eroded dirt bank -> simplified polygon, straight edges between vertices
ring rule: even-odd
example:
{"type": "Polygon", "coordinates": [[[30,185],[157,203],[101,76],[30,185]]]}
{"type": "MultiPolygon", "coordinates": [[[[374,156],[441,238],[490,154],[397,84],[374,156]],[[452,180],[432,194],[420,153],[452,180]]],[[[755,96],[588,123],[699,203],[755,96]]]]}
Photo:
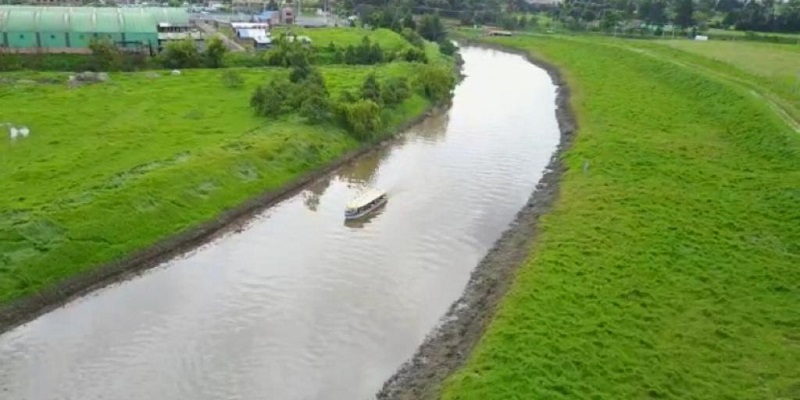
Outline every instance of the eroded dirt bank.
{"type": "Polygon", "coordinates": [[[536,238],[538,217],[548,212],[558,195],[559,184],[565,168],[561,160],[562,155],[571,145],[577,126],[570,103],[570,92],[558,68],[542,60],[535,59],[525,52],[498,45],[461,39],[461,45],[490,48],[521,55],[533,64],[547,71],[557,88],[556,113],[560,131],[559,146],[552,156],[545,173],[527,202],[507,229],[474,270],[462,296],[452,305],[440,324],[426,339],[412,358],[408,361],[387,381],[376,397],[381,400],[408,399],[436,399],[442,381],[463,364],[482,335],[496,308],[512,281],[516,270],[527,258],[532,240],[536,238]]]}
{"type": "MultiPolygon", "coordinates": [[[[122,259],[101,265],[38,293],[0,307],[0,333],[6,332],[47,312],[100,288],[131,278],[170,259],[176,257],[213,240],[221,235],[238,229],[245,222],[264,210],[300,192],[310,185],[333,174],[341,168],[394,143],[398,134],[403,132],[433,115],[444,112],[450,107],[450,102],[432,105],[426,112],[395,129],[389,137],[381,142],[370,144],[344,155],[332,164],[305,174],[293,182],[280,189],[269,191],[238,206],[227,210],[214,219],[195,226],[175,235],[162,240],[147,248],[122,259]]],[[[456,59],[456,68],[460,69],[463,60],[456,59]]]]}

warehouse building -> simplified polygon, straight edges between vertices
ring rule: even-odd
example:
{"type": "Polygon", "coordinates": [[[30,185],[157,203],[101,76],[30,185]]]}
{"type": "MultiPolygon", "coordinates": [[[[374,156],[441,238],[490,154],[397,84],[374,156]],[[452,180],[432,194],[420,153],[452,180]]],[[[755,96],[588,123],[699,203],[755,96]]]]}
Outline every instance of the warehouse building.
{"type": "Polygon", "coordinates": [[[185,10],[176,8],[115,8],[0,6],[0,51],[13,52],[29,52],[87,53],[92,39],[97,38],[109,39],[119,47],[127,50],[157,52],[167,40],[176,40],[187,36],[191,37],[189,17],[185,10]]]}

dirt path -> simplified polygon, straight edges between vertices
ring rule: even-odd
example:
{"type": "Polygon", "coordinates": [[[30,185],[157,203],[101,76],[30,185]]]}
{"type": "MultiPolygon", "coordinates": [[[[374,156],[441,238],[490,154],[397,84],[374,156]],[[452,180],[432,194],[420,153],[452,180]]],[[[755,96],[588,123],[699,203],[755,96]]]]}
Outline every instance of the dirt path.
{"type": "Polygon", "coordinates": [[[243,52],[247,50],[243,46],[236,42],[231,39],[222,33],[217,31],[214,27],[210,25],[205,22],[200,22],[196,25],[208,35],[215,35],[221,38],[230,50],[243,52]]]}
{"type": "Polygon", "coordinates": [[[376,397],[381,400],[396,399],[420,400],[437,398],[440,385],[443,380],[462,365],[482,335],[499,303],[513,280],[517,268],[528,258],[530,245],[536,236],[538,217],[548,212],[558,195],[560,179],[565,168],[561,160],[562,153],[570,147],[577,126],[569,101],[570,93],[557,68],[542,61],[533,59],[529,54],[494,45],[461,41],[466,44],[497,49],[522,55],[532,63],[546,70],[557,87],[556,114],[561,134],[560,144],[552,157],[543,176],[525,206],[520,210],[511,226],[492,247],[473,272],[462,296],[452,305],[439,326],[426,339],[411,360],[407,361],[384,385],[376,397]]]}

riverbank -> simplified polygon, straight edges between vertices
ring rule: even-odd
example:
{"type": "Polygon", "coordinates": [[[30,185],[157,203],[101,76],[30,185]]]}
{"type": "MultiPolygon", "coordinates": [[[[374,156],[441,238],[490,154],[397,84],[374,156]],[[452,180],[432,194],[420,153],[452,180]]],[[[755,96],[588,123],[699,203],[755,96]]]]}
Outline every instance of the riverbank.
{"type": "Polygon", "coordinates": [[[476,269],[463,297],[453,305],[442,326],[428,337],[412,360],[385,384],[379,399],[489,399],[563,397],[758,398],[792,397],[796,389],[799,356],[794,332],[800,321],[796,306],[800,234],[794,221],[800,219],[792,194],[800,184],[800,140],[778,115],[743,89],[641,53],[582,38],[529,37],[480,39],[558,65],[571,90],[571,104],[581,130],[570,149],[553,159],[557,161],[515,223],[476,269]]]}
{"type": "MultiPolygon", "coordinates": [[[[0,89],[18,94],[14,99],[17,112],[0,116],[30,128],[30,136],[3,143],[5,173],[0,178],[9,190],[2,199],[4,212],[0,232],[4,238],[0,274],[0,333],[86,293],[141,272],[213,238],[259,211],[297,192],[305,185],[387,143],[361,145],[339,127],[327,124],[309,125],[294,115],[267,122],[254,116],[248,105],[250,90],[269,73],[285,73],[275,69],[240,70],[244,82],[239,89],[224,86],[223,71],[193,70],[178,76],[141,74],[112,74],[110,82],[69,90],[53,82],[64,74],[11,75],[26,82],[0,89]],[[130,101],[140,97],[136,104],[115,101],[122,94],[130,101]],[[37,187],[25,184],[33,176],[37,176],[37,187]],[[45,100],[50,108],[35,106],[45,100]],[[62,127],[70,126],[69,135],[62,127]]],[[[414,75],[415,64],[396,63],[372,67],[326,67],[321,70],[333,95],[359,87],[368,73],[375,72],[379,78],[414,75]]],[[[391,137],[446,105],[435,105],[416,91],[386,118],[387,132],[381,137],[391,137]]]]}
{"type": "Polygon", "coordinates": [[[463,294],[450,308],[442,319],[443,323],[427,337],[413,357],[403,365],[385,384],[377,396],[378,400],[399,399],[435,399],[444,379],[462,366],[477,343],[514,278],[517,269],[527,258],[531,242],[537,235],[537,220],[550,210],[558,196],[560,182],[566,166],[562,161],[563,154],[571,147],[577,124],[570,101],[570,89],[560,70],[556,66],[522,51],[497,44],[461,38],[459,44],[493,49],[520,55],[529,62],[547,71],[557,91],[555,112],[560,132],[559,144],[535,190],[508,228],[489,251],[472,273],[463,294]]]}

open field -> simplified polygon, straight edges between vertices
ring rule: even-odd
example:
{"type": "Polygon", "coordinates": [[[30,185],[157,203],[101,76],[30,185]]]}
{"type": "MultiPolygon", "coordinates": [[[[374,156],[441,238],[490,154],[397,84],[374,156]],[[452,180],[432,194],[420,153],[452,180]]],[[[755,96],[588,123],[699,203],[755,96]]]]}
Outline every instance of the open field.
{"type": "Polygon", "coordinates": [[[311,39],[314,46],[321,47],[325,47],[332,43],[340,47],[345,47],[349,45],[358,46],[366,35],[373,42],[377,43],[386,50],[396,51],[410,45],[403,36],[391,30],[383,28],[373,30],[361,28],[299,28],[293,27],[291,28],[276,28],[272,30],[272,36],[275,38],[279,37],[282,32],[291,32],[295,34],[307,36],[311,39]]]}
{"type": "Polygon", "coordinates": [[[800,137],[771,107],[741,86],[690,68],[678,68],[668,60],[639,51],[627,51],[604,40],[527,37],[489,40],[526,51],[561,67],[572,90],[572,102],[580,130],[564,161],[568,168],[561,183],[560,197],[552,212],[539,220],[539,232],[530,254],[467,365],[444,382],[443,399],[792,399],[800,397],[800,234],[800,137]]]}
{"type": "Polygon", "coordinates": [[[800,46],[751,42],[732,42],[714,41],[704,42],[685,40],[673,40],[661,42],[669,46],[688,52],[728,63],[751,74],[771,79],[777,79],[792,85],[800,73],[800,46]]]}
{"type": "MultiPolygon", "coordinates": [[[[65,73],[10,73],[4,78],[26,80],[0,84],[0,122],[29,127],[30,136],[11,140],[5,127],[0,128],[0,225],[0,304],[25,295],[104,262],[110,261],[212,217],[260,193],[277,188],[357,147],[358,143],[340,129],[331,125],[309,126],[295,115],[271,121],[254,116],[248,104],[254,87],[279,74],[289,74],[283,69],[239,69],[245,83],[242,88],[229,88],[221,82],[222,70],[186,70],[178,77],[162,72],[155,78],[153,72],[112,74],[110,82],[67,89],[65,73]]],[[[322,70],[332,94],[359,87],[370,70],[380,76],[413,76],[417,64],[394,63],[375,67],[327,67],[322,70]]],[[[421,114],[430,103],[416,93],[392,113],[391,125],[396,126],[421,114]]]]}
{"type": "Polygon", "coordinates": [[[710,78],[715,79],[744,88],[768,101],[780,113],[800,132],[800,47],[795,46],[747,42],[748,43],[674,41],[648,43],[634,41],[624,44],[650,55],[658,57],[682,68],[686,68],[700,72],[710,78]]]}

